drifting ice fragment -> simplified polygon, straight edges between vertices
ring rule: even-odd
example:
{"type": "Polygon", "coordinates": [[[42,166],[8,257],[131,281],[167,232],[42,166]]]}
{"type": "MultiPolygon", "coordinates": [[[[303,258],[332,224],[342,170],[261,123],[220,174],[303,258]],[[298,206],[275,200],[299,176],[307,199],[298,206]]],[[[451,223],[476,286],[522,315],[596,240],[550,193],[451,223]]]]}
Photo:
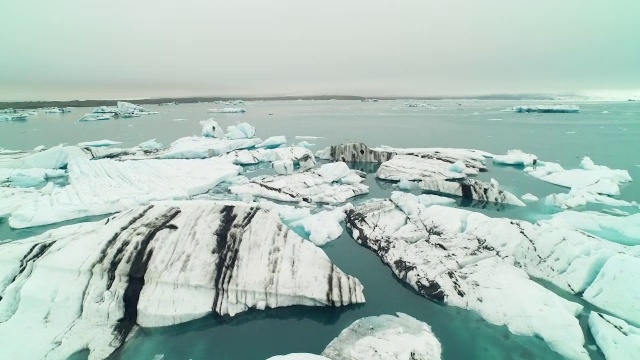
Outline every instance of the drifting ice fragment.
{"type": "Polygon", "coordinates": [[[537,156],[532,154],[525,153],[520,150],[509,150],[506,155],[494,155],[492,160],[496,163],[511,165],[531,166],[537,164],[537,156]]]}
{"type": "Polygon", "coordinates": [[[83,147],[104,147],[116,145],[121,144],[121,142],[113,141],[105,139],[103,140],[77,143],[79,144],[76,146],[83,147]]]}
{"type": "Polygon", "coordinates": [[[206,137],[210,137],[222,139],[226,136],[225,135],[222,129],[214,119],[209,119],[205,121],[200,121],[200,124],[203,126],[201,135],[206,137]]]}
{"type": "Polygon", "coordinates": [[[246,112],[246,109],[242,108],[223,108],[219,109],[215,108],[213,109],[209,109],[208,112],[211,113],[242,113],[246,112]]]}

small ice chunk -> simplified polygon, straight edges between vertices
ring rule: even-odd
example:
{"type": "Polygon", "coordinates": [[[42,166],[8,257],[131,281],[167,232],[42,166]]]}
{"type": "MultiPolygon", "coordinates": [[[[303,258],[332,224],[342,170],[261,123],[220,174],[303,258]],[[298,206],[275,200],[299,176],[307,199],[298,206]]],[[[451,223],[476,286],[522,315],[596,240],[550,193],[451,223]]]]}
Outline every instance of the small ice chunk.
{"type": "Polygon", "coordinates": [[[159,149],[164,147],[163,146],[161,143],[157,142],[155,138],[142,143],[141,142],[138,146],[142,149],[147,150],[159,149]]]}
{"type": "Polygon", "coordinates": [[[506,155],[494,155],[493,160],[496,163],[511,165],[516,165],[531,166],[537,163],[537,155],[529,154],[517,149],[515,150],[509,150],[506,155]]]}
{"type": "Polygon", "coordinates": [[[114,145],[121,144],[121,142],[113,141],[106,139],[102,139],[104,140],[101,140],[85,142],[78,143],[79,148],[80,147],[103,147],[112,146],[114,145]]]}
{"type": "Polygon", "coordinates": [[[449,170],[454,172],[463,173],[464,173],[466,169],[467,169],[465,164],[462,161],[458,160],[449,167],[449,170]]]}
{"type": "Polygon", "coordinates": [[[521,196],[521,198],[522,200],[534,202],[539,200],[539,198],[534,195],[530,193],[527,193],[521,196]]]}
{"type": "Polygon", "coordinates": [[[308,235],[309,240],[319,247],[338,238],[343,233],[343,228],[340,223],[344,221],[346,211],[353,209],[353,205],[349,204],[344,205],[344,206],[330,210],[325,210],[293,222],[289,224],[292,228],[301,227],[308,235]]]}
{"type": "Polygon", "coordinates": [[[228,126],[227,131],[226,137],[229,139],[241,139],[245,138],[249,139],[254,137],[256,132],[254,127],[247,123],[241,123],[234,126],[228,126]]]}
{"type": "Polygon", "coordinates": [[[277,148],[287,143],[287,139],[286,136],[273,136],[268,138],[264,141],[256,146],[256,148],[265,148],[270,149],[277,148]]]}
{"type": "Polygon", "coordinates": [[[419,189],[419,183],[417,182],[411,181],[406,179],[406,178],[402,178],[396,185],[397,188],[401,190],[406,190],[408,191],[415,190],[419,189]]]}
{"type": "Polygon", "coordinates": [[[203,136],[217,138],[221,139],[225,137],[224,133],[222,129],[214,119],[210,119],[203,121],[199,121],[202,126],[202,131],[201,135],[203,136]]]}
{"type": "Polygon", "coordinates": [[[353,171],[343,162],[337,162],[333,163],[323,164],[318,170],[318,173],[322,176],[329,182],[333,182],[338,180],[350,174],[353,171]]]}
{"type": "Polygon", "coordinates": [[[605,195],[600,195],[596,192],[577,188],[575,189],[571,189],[569,193],[562,194],[550,194],[545,199],[545,205],[558,207],[560,208],[567,209],[585,205],[588,203],[598,203],[611,206],[637,206],[638,204],[634,202],[629,202],[622,200],[612,198],[605,195]]]}
{"type": "Polygon", "coordinates": [[[292,160],[286,159],[288,160],[279,160],[272,162],[273,167],[275,171],[277,174],[286,175],[292,174],[294,169],[294,165],[292,160]]]}

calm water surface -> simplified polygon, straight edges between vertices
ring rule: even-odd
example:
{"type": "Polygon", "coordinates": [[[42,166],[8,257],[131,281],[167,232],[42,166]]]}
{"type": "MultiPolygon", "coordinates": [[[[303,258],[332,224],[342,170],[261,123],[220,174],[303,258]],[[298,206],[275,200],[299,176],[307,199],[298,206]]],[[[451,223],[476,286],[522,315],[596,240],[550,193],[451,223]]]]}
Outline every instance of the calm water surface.
{"type": "MultiPolygon", "coordinates": [[[[474,148],[496,153],[517,149],[536,154],[542,160],[558,162],[566,168],[578,167],[582,156],[590,156],[596,164],[628,170],[633,179],[640,179],[640,104],[632,102],[608,103],[580,103],[580,114],[518,114],[499,111],[515,105],[545,103],[506,101],[430,101],[436,108],[405,108],[400,100],[365,103],[354,101],[248,102],[245,114],[207,114],[206,109],[222,106],[218,104],[188,104],[176,106],[146,106],[159,114],[137,118],[78,123],[77,119],[92,109],[77,108],[73,113],[58,115],[41,113],[25,122],[0,123],[0,147],[8,149],[30,149],[40,145],[75,144],[79,142],[106,139],[123,142],[122,146],[132,146],[152,138],[166,144],[180,137],[200,134],[199,121],[214,117],[223,127],[241,121],[254,125],[260,137],[286,135],[291,143],[298,142],[297,135],[319,136],[323,139],[304,139],[315,144],[314,150],[344,142],[365,142],[371,146],[386,145],[398,147],[455,147],[474,148]]],[[[472,312],[431,302],[397,279],[375,254],[357,245],[346,232],[341,237],[322,248],[342,270],[360,279],[365,288],[366,304],[342,308],[319,308],[295,307],[247,312],[232,318],[209,317],[176,326],[141,330],[124,348],[113,355],[113,359],[152,359],[157,354],[164,354],[164,359],[264,359],[272,355],[299,352],[319,353],[343,329],[360,317],[403,312],[430,324],[443,347],[443,359],[561,359],[539,338],[512,335],[506,328],[489,324],[472,312]]],[[[492,165],[489,161],[489,172],[480,175],[480,179],[496,178],[503,187],[519,196],[528,192],[540,197],[568,190],[529,177],[518,168],[492,165]]],[[[552,211],[539,204],[531,204],[526,208],[471,208],[491,216],[533,220],[548,217],[552,211]]],[[[394,190],[391,183],[376,180],[371,173],[366,180],[372,192],[353,201],[388,196],[394,190]]],[[[0,222],[0,239],[17,239],[35,235],[60,225],[15,231],[0,222]]],[[[623,187],[620,199],[640,201],[640,186],[631,182],[623,187]]],[[[589,333],[585,331],[587,347],[593,359],[602,359],[589,333]]],[[[577,297],[559,292],[562,296],[585,305],[585,313],[580,318],[582,325],[591,307],[577,297]]],[[[351,164],[373,172],[371,164],[351,164]]],[[[588,209],[601,210],[601,206],[591,205],[588,209]]]]}

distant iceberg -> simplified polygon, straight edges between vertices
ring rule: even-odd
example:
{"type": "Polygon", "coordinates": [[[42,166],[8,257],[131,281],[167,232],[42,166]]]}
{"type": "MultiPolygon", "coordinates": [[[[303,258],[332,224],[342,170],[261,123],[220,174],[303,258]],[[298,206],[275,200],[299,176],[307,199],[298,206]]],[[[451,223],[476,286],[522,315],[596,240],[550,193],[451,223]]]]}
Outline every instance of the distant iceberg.
{"type": "Polygon", "coordinates": [[[224,108],[220,109],[215,108],[211,109],[208,109],[208,112],[211,113],[242,113],[246,112],[246,109],[242,108],[224,108]]]}
{"type": "Polygon", "coordinates": [[[68,113],[72,111],[72,109],[68,107],[52,107],[48,108],[44,108],[42,109],[44,113],[55,114],[57,114],[68,113]]]}
{"type": "Polygon", "coordinates": [[[524,106],[515,106],[509,109],[504,110],[506,111],[510,111],[518,113],[577,113],[580,111],[579,106],[575,105],[526,105],[524,106]]]}

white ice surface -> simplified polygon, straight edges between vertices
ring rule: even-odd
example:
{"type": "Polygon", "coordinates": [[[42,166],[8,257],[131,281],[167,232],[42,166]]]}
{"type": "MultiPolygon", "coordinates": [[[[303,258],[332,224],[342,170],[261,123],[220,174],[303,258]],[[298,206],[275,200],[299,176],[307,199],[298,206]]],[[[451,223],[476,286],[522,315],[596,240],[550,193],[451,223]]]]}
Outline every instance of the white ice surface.
{"type": "Polygon", "coordinates": [[[494,155],[492,160],[496,163],[511,165],[515,165],[530,166],[534,164],[537,160],[537,156],[532,154],[525,153],[520,150],[509,150],[506,155],[494,155]]]}
{"type": "Polygon", "coordinates": [[[121,142],[109,140],[107,139],[102,139],[104,140],[91,141],[78,143],[78,145],[76,146],[83,147],[103,147],[116,145],[121,144],[121,142]]]}
{"type": "Polygon", "coordinates": [[[601,349],[607,360],[632,360],[637,359],[640,352],[640,328],[630,325],[624,321],[608,315],[599,313],[594,311],[589,316],[589,328],[599,348],[601,349]]]}

